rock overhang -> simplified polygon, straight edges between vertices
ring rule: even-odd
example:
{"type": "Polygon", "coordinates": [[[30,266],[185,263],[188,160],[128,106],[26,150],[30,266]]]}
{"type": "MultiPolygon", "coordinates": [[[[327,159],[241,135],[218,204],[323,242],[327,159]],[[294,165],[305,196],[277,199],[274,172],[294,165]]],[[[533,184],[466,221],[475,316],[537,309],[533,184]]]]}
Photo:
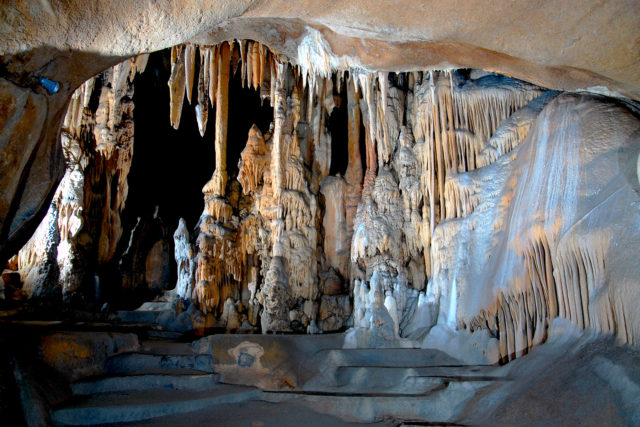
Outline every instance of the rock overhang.
{"type": "Polygon", "coordinates": [[[501,73],[554,89],[603,91],[634,99],[640,98],[638,23],[640,19],[640,9],[633,1],[583,2],[578,6],[553,2],[520,2],[516,5],[485,2],[436,1],[426,4],[407,1],[382,1],[375,4],[359,1],[350,3],[301,1],[294,4],[284,1],[218,1],[205,7],[197,1],[151,3],[119,1],[95,2],[90,9],[83,2],[67,1],[61,3],[13,1],[3,5],[4,29],[0,51],[8,71],[33,73],[39,70],[45,75],[66,82],[72,90],[85,80],[124,58],[190,41],[199,44],[214,44],[232,38],[258,40],[296,62],[298,58],[298,47],[308,42],[325,41],[333,54],[332,66],[353,67],[374,71],[411,71],[420,69],[477,68],[501,73]]]}

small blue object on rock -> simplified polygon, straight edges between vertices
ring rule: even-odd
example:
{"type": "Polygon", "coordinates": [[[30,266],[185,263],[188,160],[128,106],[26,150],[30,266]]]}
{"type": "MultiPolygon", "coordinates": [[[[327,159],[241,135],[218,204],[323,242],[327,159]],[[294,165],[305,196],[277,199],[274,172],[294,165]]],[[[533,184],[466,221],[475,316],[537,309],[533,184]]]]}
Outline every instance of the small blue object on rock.
{"type": "Polygon", "coordinates": [[[58,92],[59,88],[59,83],[40,76],[39,80],[42,86],[46,89],[49,94],[53,94],[58,92]]]}

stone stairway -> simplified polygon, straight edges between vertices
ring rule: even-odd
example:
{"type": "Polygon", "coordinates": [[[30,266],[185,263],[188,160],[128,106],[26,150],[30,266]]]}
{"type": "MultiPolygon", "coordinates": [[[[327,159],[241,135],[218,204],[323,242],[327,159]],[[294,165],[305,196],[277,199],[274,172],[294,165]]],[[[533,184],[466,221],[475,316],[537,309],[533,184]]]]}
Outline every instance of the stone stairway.
{"type": "Polygon", "coordinates": [[[412,420],[416,422],[445,423],[455,422],[457,416],[477,391],[498,381],[509,380],[498,366],[472,365],[463,365],[443,352],[435,350],[411,349],[333,349],[320,352],[313,358],[320,368],[320,373],[295,390],[266,390],[262,398],[271,401],[282,401],[294,396],[305,401],[317,411],[327,411],[344,419],[362,422],[374,422],[383,419],[394,419],[400,421],[412,420]]]}
{"type": "MultiPolygon", "coordinates": [[[[142,341],[138,351],[114,356],[106,360],[104,376],[84,379],[71,384],[74,398],[52,411],[51,416],[54,425],[95,425],[121,423],[141,423],[159,425],[182,414],[190,413],[189,417],[219,414],[228,411],[268,404],[303,406],[312,411],[332,415],[347,421],[367,423],[385,420],[439,423],[455,423],[469,401],[480,389],[498,381],[508,380],[498,366],[464,365],[441,351],[417,349],[346,349],[324,348],[305,358],[302,366],[317,373],[295,389],[258,389],[254,387],[220,383],[220,377],[214,371],[213,356],[208,353],[197,353],[191,344],[167,340],[142,341]]],[[[293,359],[297,354],[288,354],[293,359]]]]}
{"type": "Polygon", "coordinates": [[[71,386],[74,398],[51,411],[51,419],[54,425],[60,426],[75,425],[97,425],[119,423],[137,422],[210,408],[215,405],[236,403],[255,398],[260,394],[259,390],[251,387],[220,384],[217,376],[214,372],[213,357],[207,354],[196,354],[188,343],[165,341],[145,341],[138,352],[122,354],[109,358],[105,365],[105,375],[95,378],[88,378],[75,382],[71,386]]]}
{"type": "Polygon", "coordinates": [[[171,303],[167,302],[146,302],[138,308],[134,310],[121,310],[116,313],[120,321],[124,323],[156,323],[159,315],[171,309],[171,303]]]}

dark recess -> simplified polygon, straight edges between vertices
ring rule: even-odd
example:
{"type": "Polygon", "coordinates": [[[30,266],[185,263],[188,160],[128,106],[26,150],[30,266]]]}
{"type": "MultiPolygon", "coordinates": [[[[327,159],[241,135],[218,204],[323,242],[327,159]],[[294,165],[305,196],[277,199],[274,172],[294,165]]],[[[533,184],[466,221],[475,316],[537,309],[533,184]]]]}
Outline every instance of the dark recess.
{"type": "MultiPolygon", "coordinates": [[[[177,130],[172,128],[169,121],[169,89],[167,84],[170,74],[170,49],[150,54],[146,71],[135,78],[134,105],[135,138],[132,165],[128,178],[129,190],[125,208],[121,216],[124,231],[115,259],[119,260],[129,244],[131,232],[139,217],[151,221],[157,205],[159,216],[172,235],[181,217],[185,218],[189,231],[193,232],[204,206],[202,188],[211,177],[215,166],[215,109],[210,107],[205,137],[200,136],[194,111],[197,100],[196,81],[191,105],[185,96],[180,124],[177,130]]],[[[236,177],[240,155],[245,145],[249,129],[255,123],[265,133],[273,117],[273,110],[266,99],[263,106],[258,92],[242,85],[239,71],[232,76],[229,93],[227,168],[230,181],[236,177]]],[[[172,266],[172,286],[175,281],[175,266],[172,266]]],[[[109,270],[116,271],[118,265],[110,265],[109,270]]],[[[195,75],[197,80],[198,70],[196,66],[195,75]]]]}
{"type": "Polygon", "coordinates": [[[339,100],[338,104],[333,110],[328,121],[328,127],[331,137],[331,154],[330,175],[335,175],[339,173],[343,177],[345,173],[348,165],[348,110],[346,88],[346,82],[342,86],[339,96],[339,100]]]}

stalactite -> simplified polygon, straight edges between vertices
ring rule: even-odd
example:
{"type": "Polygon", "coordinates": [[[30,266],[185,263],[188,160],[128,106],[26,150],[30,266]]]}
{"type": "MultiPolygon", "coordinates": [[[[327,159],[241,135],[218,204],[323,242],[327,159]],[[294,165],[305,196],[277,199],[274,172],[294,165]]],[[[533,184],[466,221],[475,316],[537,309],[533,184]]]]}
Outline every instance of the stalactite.
{"type": "Polygon", "coordinates": [[[196,51],[196,46],[189,43],[185,45],[184,75],[185,73],[185,90],[188,101],[190,104],[192,101],[192,97],[194,78],[195,71],[196,51]]]}
{"type": "Polygon", "coordinates": [[[604,280],[606,243],[608,239],[597,234],[587,240],[563,239],[561,244],[555,248],[551,246],[545,234],[541,234],[538,240],[531,242],[530,247],[524,248],[521,257],[527,273],[524,283],[515,286],[516,292],[509,294],[500,294],[493,310],[483,310],[467,323],[471,330],[482,328],[491,330],[499,337],[501,361],[505,362],[521,356],[546,340],[548,327],[555,317],[563,317],[575,323],[581,328],[593,328],[600,332],[608,334],[618,334],[622,341],[632,343],[633,339],[624,328],[629,327],[626,323],[614,320],[623,316],[624,311],[618,307],[612,308],[611,299],[603,296],[596,302],[590,300],[593,290],[599,287],[604,280]]]}
{"type": "Polygon", "coordinates": [[[244,89],[245,85],[245,81],[247,81],[247,73],[248,63],[250,59],[247,54],[247,44],[252,42],[248,42],[245,40],[239,40],[237,42],[239,46],[240,57],[241,75],[241,84],[244,89]]]}
{"type": "Polygon", "coordinates": [[[219,49],[219,45],[214,48],[208,48],[209,54],[209,85],[208,87],[209,99],[212,107],[214,107],[216,102],[216,98],[218,77],[218,59],[220,54],[219,49]]]}
{"type": "Polygon", "coordinates": [[[168,83],[170,90],[170,121],[173,128],[178,129],[180,122],[185,89],[185,71],[184,46],[175,46],[172,48],[171,59],[171,74],[168,83]]]}
{"type": "Polygon", "coordinates": [[[271,162],[273,197],[277,200],[279,200],[281,193],[284,188],[284,156],[285,152],[283,130],[284,122],[286,115],[286,97],[284,83],[285,73],[284,64],[278,63],[274,63],[272,67],[272,76],[273,96],[272,101],[274,105],[274,123],[273,144],[271,162]]]}
{"type": "Polygon", "coordinates": [[[203,192],[212,194],[218,197],[224,197],[227,183],[226,157],[227,147],[228,106],[230,46],[224,42],[220,47],[220,55],[218,59],[217,69],[218,73],[217,78],[216,106],[215,135],[215,169],[214,174],[203,190],[203,192]]]}
{"type": "Polygon", "coordinates": [[[201,137],[204,137],[208,118],[208,112],[207,93],[209,86],[209,71],[208,67],[210,62],[208,56],[211,51],[200,48],[200,63],[197,89],[198,97],[198,101],[195,108],[198,127],[201,137]]]}
{"type": "Polygon", "coordinates": [[[367,166],[364,179],[363,190],[363,198],[369,195],[375,181],[378,165],[376,147],[376,125],[377,109],[375,105],[373,78],[371,75],[359,75],[357,83],[358,91],[362,95],[360,110],[366,112],[362,117],[364,126],[366,131],[366,164],[367,166]]]}

